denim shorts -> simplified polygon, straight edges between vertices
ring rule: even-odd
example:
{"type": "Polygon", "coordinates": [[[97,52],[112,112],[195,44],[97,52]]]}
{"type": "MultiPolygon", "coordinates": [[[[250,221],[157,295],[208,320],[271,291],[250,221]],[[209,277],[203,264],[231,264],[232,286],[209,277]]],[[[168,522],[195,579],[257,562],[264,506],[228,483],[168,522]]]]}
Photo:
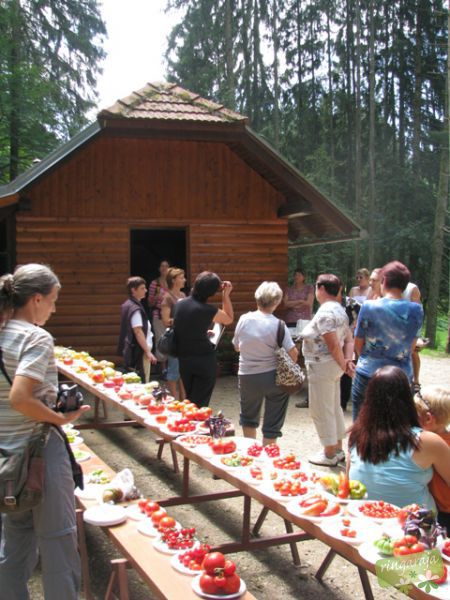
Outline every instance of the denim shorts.
{"type": "Polygon", "coordinates": [[[166,378],[169,381],[178,381],[180,377],[179,364],[179,362],[177,358],[169,356],[168,358],[168,362],[166,378]]]}

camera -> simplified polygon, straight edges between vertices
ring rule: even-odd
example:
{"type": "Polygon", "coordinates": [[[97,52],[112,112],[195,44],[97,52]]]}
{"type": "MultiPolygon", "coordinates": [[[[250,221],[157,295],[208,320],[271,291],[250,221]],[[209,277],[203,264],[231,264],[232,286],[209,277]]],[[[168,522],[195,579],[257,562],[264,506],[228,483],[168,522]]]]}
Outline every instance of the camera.
{"type": "Polygon", "coordinates": [[[82,394],[79,390],[77,384],[71,386],[67,384],[60,384],[58,392],[56,402],[54,409],[57,412],[65,413],[70,412],[77,410],[82,406],[84,399],[82,394]]]}

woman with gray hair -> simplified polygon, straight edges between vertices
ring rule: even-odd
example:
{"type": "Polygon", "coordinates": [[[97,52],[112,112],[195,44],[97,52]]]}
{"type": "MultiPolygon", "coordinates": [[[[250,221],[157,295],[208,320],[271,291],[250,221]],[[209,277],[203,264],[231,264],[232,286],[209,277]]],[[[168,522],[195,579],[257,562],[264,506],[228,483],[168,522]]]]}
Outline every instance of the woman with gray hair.
{"type": "MultiPolygon", "coordinates": [[[[283,293],[277,282],[263,282],[256,290],[255,295],[257,310],[242,315],[237,324],[233,340],[236,351],[240,353],[239,365],[240,421],[245,437],[256,439],[263,402],[265,400],[262,430],[264,446],[272,443],[282,435],[281,430],[284,423],[288,403],[289,395],[275,384],[277,362],[275,353],[278,347],[277,334],[280,321],[272,314],[282,301],[283,293]]],[[[283,322],[284,330],[283,346],[295,362],[297,360],[298,352],[287,328],[283,322]]]]}
{"type": "MultiPolygon", "coordinates": [[[[22,453],[31,438],[42,433],[46,424],[61,426],[73,421],[90,406],[84,406],[74,412],[58,413],[49,407],[57,397],[57,371],[54,355],[53,338],[42,327],[54,311],[60,284],[55,274],[46,265],[28,264],[16,269],[13,275],[9,274],[0,277],[0,343],[4,373],[0,370],[0,448],[8,453],[22,453]]],[[[57,428],[50,426],[44,450],[45,478],[42,503],[30,510],[3,515],[2,543],[0,549],[0,600],[8,600],[28,598],[27,583],[40,557],[45,600],[76,600],[80,586],[80,561],[78,553],[74,498],[74,485],[70,460],[62,435],[57,428]]]]}

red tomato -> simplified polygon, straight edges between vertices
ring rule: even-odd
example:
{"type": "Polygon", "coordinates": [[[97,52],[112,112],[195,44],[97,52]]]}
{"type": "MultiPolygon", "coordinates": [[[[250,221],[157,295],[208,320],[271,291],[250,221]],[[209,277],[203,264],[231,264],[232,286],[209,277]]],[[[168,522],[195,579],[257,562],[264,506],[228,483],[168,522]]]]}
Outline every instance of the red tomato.
{"type": "Polygon", "coordinates": [[[159,529],[165,529],[174,528],[176,524],[176,520],[169,516],[165,516],[160,519],[159,524],[159,529]]]}
{"type": "Polygon", "coordinates": [[[438,579],[433,581],[438,585],[440,585],[446,582],[448,573],[447,568],[444,564],[443,567],[444,571],[442,576],[438,579]]]}
{"type": "Polygon", "coordinates": [[[145,511],[149,517],[153,512],[160,510],[160,505],[157,503],[153,501],[149,500],[146,501],[145,511]]]}
{"type": "Polygon", "coordinates": [[[213,575],[216,569],[224,569],[226,560],[225,557],[222,553],[218,552],[213,552],[207,554],[204,559],[202,566],[206,573],[213,575]]]}
{"type": "Polygon", "coordinates": [[[158,509],[160,510],[157,510],[151,514],[151,518],[153,525],[158,525],[162,518],[166,517],[167,516],[167,512],[163,509],[158,509]]]}
{"type": "Polygon", "coordinates": [[[215,594],[217,593],[217,589],[216,585],[214,581],[215,577],[210,575],[207,573],[203,573],[200,578],[199,583],[201,590],[207,594],[215,594]]]}
{"type": "Polygon", "coordinates": [[[225,576],[230,576],[234,574],[236,570],[236,567],[235,563],[231,560],[226,560],[225,562],[224,571],[223,571],[225,576]]]}
{"type": "Polygon", "coordinates": [[[214,578],[214,582],[216,586],[216,587],[221,589],[225,587],[226,583],[226,579],[223,573],[222,571],[222,574],[219,570],[219,574],[215,575],[214,578]]]}
{"type": "Polygon", "coordinates": [[[450,540],[449,540],[445,542],[443,548],[442,547],[442,551],[446,556],[450,556],[450,540]]]}
{"type": "Polygon", "coordinates": [[[235,573],[230,576],[226,576],[226,584],[224,588],[223,587],[223,592],[226,594],[235,594],[239,591],[240,587],[240,577],[235,573]]]}

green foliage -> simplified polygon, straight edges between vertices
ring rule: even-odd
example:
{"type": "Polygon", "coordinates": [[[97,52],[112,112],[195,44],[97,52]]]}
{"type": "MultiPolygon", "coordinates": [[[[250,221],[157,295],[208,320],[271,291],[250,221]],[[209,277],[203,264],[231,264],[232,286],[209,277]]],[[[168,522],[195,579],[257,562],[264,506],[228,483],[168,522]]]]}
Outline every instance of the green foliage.
{"type": "MultiPolygon", "coordinates": [[[[426,301],[429,280],[440,155],[447,151],[444,118],[447,33],[446,26],[447,13],[443,0],[412,1],[404,0],[383,1],[317,0],[172,0],[167,4],[185,9],[184,17],[169,37],[168,72],[170,79],[248,115],[253,128],[276,146],[282,154],[330,198],[373,234],[371,239],[355,243],[308,247],[290,252],[290,271],[298,264],[305,267],[311,280],[321,271],[335,271],[351,286],[355,268],[380,266],[395,257],[407,264],[426,301]],[[372,139],[376,175],[372,187],[375,192],[374,205],[370,204],[371,175],[369,167],[369,148],[372,139]],[[374,23],[374,91],[370,87],[370,24],[374,23]],[[224,25],[227,6],[233,14],[231,31],[225,31],[224,25]],[[370,124],[370,96],[372,92],[375,104],[374,129],[370,124]],[[234,96],[230,99],[230,79],[234,84],[234,96]],[[225,52],[230,43],[234,49],[231,56],[225,52]],[[373,250],[373,264],[369,264],[369,248],[373,250]]],[[[442,310],[447,311],[448,281],[441,279],[442,310]]],[[[448,274],[447,255],[443,265],[443,272],[448,274]]]]}
{"type": "Polygon", "coordinates": [[[101,45],[106,32],[104,24],[100,17],[97,0],[3,0],[0,5],[0,182],[6,182],[17,175],[31,164],[34,158],[42,158],[62,140],[70,137],[86,124],[86,112],[94,105],[96,76],[100,69],[99,64],[104,55],[101,45]]]}

